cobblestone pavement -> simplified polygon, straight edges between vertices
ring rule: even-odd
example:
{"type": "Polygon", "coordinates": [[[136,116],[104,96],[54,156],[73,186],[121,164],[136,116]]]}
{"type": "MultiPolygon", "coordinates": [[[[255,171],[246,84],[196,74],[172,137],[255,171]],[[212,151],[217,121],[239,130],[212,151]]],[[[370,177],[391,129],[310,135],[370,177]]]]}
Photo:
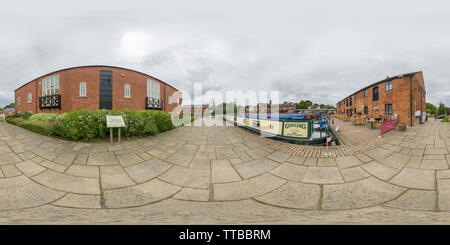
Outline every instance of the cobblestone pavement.
{"type": "Polygon", "coordinates": [[[422,125],[410,128],[404,133],[396,134],[382,143],[356,151],[324,157],[320,154],[298,154],[309,147],[278,143],[255,135],[235,127],[183,127],[149,138],[110,144],[96,144],[68,142],[41,136],[5,123],[0,123],[0,223],[198,223],[408,223],[412,222],[435,223],[450,223],[450,124],[431,121],[422,125]],[[290,152],[279,145],[298,149],[290,152]]]}

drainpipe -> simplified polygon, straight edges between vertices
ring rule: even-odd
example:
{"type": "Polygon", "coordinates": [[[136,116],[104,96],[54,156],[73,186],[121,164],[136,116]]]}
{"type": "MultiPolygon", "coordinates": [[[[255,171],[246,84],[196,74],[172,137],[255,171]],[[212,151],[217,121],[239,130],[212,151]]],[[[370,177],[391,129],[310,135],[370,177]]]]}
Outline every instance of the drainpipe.
{"type": "Polygon", "coordinates": [[[35,102],[36,100],[35,107],[35,115],[37,112],[37,105],[39,100],[38,99],[37,85],[37,81],[39,80],[35,80],[35,102]]]}
{"type": "Polygon", "coordinates": [[[410,126],[412,126],[413,114],[414,116],[413,112],[412,101],[413,98],[412,97],[412,76],[410,76],[410,126]]]}

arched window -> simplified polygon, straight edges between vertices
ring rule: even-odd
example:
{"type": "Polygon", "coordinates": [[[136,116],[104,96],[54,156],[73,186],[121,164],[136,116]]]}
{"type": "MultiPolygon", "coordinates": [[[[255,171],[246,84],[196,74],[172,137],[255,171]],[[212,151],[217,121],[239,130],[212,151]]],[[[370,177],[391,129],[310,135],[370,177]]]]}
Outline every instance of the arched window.
{"type": "Polygon", "coordinates": [[[79,87],[79,96],[82,97],[86,97],[86,93],[87,95],[86,90],[87,90],[86,86],[86,82],[80,82],[79,87]]]}
{"type": "Polygon", "coordinates": [[[124,89],[124,97],[127,98],[131,98],[131,86],[129,84],[125,84],[124,89]]]}

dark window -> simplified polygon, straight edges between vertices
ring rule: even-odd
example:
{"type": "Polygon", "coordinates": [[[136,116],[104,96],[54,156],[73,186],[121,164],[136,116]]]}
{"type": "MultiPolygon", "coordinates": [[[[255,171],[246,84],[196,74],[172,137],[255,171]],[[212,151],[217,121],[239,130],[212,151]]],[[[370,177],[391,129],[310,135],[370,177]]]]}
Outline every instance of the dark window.
{"type": "Polygon", "coordinates": [[[387,81],[385,84],[385,90],[388,91],[392,90],[392,81],[387,81]]]}
{"type": "Polygon", "coordinates": [[[364,106],[364,114],[366,114],[367,116],[368,112],[368,106],[364,106]]]}
{"type": "Polygon", "coordinates": [[[356,108],[354,108],[354,114],[356,114],[356,108]]]}
{"type": "Polygon", "coordinates": [[[364,89],[364,97],[368,97],[368,94],[369,92],[367,88],[365,91],[364,89]]]}
{"type": "Polygon", "coordinates": [[[379,89],[378,87],[374,87],[373,90],[373,101],[378,101],[379,97],[379,89]]]}
{"type": "Polygon", "coordinates": [[[356,95],[354,95],[353,100],[356,101],[356,95]]]}
{"type": "Polygon", "coordinates": [[[392,115],[392,104],[385,104],[385,115],[392,115]]]}
{"type": "Polygon", "coordinates": [[[352,105],[352,98],[350,97],[349,101],[351,101],[349,103],[351,107],[352,105]]]}

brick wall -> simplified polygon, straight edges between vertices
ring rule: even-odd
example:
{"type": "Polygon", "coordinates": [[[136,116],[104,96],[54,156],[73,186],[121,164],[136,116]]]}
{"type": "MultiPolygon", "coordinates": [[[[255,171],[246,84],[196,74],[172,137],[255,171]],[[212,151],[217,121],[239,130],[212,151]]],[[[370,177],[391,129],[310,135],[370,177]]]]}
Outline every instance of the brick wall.
{"type": "Polygon", "coordinates": [[[21,98],[21,106],[16,105],[16,111],[21,111],[28,110],[34,113],[45,112],[66,112],[78,109],[99,109],[99,88],[100,70],[111,70],[113,73],[113,109],[124,109],[145,110],[145,99],[147,96],[147,79],[152,79],[160,84],[160,97],[164,102],[164,110],[170,112],[177,106],[174,102],[172,105],[167,105],[169,93],[173,97],[173,101],[176,102],[176,98],[181,98],[181,93],[172,87],[156,79],[141,73],[122,68],[115,67],[93,66],[87,67],[79,67],[67,69],[51,73],[41,77],[21,87],[15,91],[16,102],[19,95],[21,98]],[[60,79],[61,109],[39,109],[38,97],[42,95],[42,80],[48,77],[58,74],[60,79]],[[79,90],[79,86],[80,82],[86,82],[86,97],[80,97],[79,90]],[[125,98],[124,93],[124,85],[128,83],[131,87],[130,94],[132,98],[125,98]],[[33,92],[33,100],[31,104],[26,104],[26,93],[33,92]]]}
{"type": "Polygon", "coordinates": [[[385,104],[392,104],[392,116],[397,114],[399,123],[405,123],[412,126],[418,124],[420,120],[420,117],[414,117],[415,111],[425,112],[425,102],[426,94],[424,86],[423,72],[419,72],[413,74],[401,77],[396,77],[392,79],[387,79],[368,87],[368,96],[364,97],[364,91],[365,89],[353,94],[337,104],[337,114],[347,114],[349,110],[353,110],[353,115],[355,107],[357,115],[359,112],[364,117],[370,118],[383,117],[391,117],[385,113],[385,104]],[[373,89],[378,86],[379,92],[379,97],[378,101],[373,101],[373,89]],[[392,90],[386,91],[386,81],[392,81],[392,90]],[[364,115],[364,106],[368,106],[368,114],[364,115]],[[352,97],[352,105],[346,103],[352,97]],[[410,97],[410,91],[412,89],[412,101],[410,97]],[[410,85],[410,79],[412,79],[412,87],[410,85]],[[356,99],[355,101],[354,95],[356,95],[356,99]],[[411,110],[411,104],[412,106],[412,113],[411,110]]]}

